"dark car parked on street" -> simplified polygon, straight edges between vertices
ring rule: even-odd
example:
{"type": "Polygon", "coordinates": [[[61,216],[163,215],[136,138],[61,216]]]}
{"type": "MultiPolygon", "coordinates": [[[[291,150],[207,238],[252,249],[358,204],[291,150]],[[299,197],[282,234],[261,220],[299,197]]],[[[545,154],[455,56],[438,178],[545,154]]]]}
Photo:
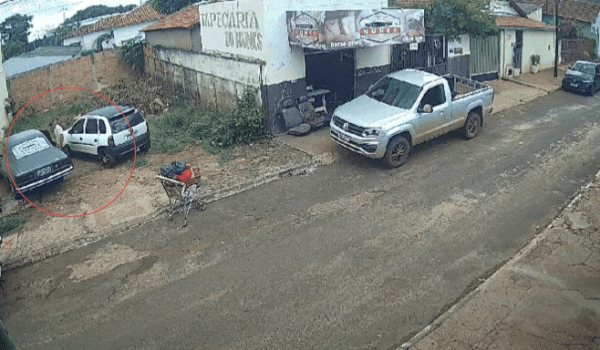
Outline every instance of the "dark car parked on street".
{"type": "Polygon", "coordinates": [[[589,61],[577,61],[567,72],[562,82],[562,89],[568,91],[577,91],[585,93],[591,96],[593,96],[598,89],[600,89],[600,63],[589,61]]]}
{"type": "Polygon", "coordinates": [[[1,151],[0,158],[0,178],[4,178],[8,183],[13,194],[17,198],[21,197],[17,188],[24,194],[45,185],[53,183],[57,183],[65,179],[67,175],[71,174],[74,168],[71,159],[65,153],[53,146],[50,140],[41,132],[37,130],[27,130],[11,136],[8,139],[8,143],[6,143],[6,139],[0,142],[1,151]],[[9,157],[6,159],[6,153],[9,157]]]}

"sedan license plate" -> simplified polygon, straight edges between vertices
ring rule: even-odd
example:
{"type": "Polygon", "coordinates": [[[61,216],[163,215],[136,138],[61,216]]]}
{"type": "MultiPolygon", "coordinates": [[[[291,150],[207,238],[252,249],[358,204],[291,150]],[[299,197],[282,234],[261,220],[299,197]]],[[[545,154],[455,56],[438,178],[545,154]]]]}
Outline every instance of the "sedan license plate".
{"type": "Polygon", "coordinates": [[[574,83],[570,83],[571,88],[572,87],[576,87],[574,88],[578,87],[578,84],[574,83]]]}
{"type": "Polygon", "coordinates": [[[50,173],[52,169],[51,166],[47,166],[47,167],[42,168],[37,171],[37,176],[40,177],[44,176],[49,173],[50,173]]]}

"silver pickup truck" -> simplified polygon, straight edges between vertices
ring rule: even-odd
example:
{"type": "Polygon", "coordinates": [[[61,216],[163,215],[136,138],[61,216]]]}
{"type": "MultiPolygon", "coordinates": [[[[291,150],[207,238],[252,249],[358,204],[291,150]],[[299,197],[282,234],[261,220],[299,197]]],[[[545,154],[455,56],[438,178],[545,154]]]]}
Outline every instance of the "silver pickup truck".
{"type": "Polygon", "coordinates": [[[369,89],[367,93],[339,107],[335,110],[330,123],[330,133],[333,140],[342,146],[369,158],[382,159],[391,167],[397,167],[404,164],[413,146],[454,130],[462,128],[465,137],[470,140],[479,133],[485,116],[491,113],[494,94],[492,87],[466,78],[453,75],[440,76],[418,70],[408,69],[389,74],[381,79],[369,89]]]}

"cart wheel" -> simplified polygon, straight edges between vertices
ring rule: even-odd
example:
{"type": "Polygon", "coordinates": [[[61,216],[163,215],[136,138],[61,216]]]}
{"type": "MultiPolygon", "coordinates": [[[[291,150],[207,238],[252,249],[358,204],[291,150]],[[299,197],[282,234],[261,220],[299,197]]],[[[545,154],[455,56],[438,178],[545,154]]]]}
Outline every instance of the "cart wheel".
{"type": "Polygon", "coordinates": [[[206,206],[206,202],[195,199],[193,202],[194,207],[202,211],[206,210],[207,204],[206,206]]]}

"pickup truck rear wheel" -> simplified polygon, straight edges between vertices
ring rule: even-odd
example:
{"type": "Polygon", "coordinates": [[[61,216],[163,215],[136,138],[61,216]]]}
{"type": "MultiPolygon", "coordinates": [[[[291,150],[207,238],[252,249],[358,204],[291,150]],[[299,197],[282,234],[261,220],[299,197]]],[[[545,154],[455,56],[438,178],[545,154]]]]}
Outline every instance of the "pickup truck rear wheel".
{"type": "Polygon", "coordinates": [[[471,111],[468,115],[463,128],[464,135],[466,139],[471,139],[477,136],[481,129],[482,121],[481,115],[479,113],[471,111]]]}
{"type": "Polygon", "coordinates": [[[398,135],[393,138],[388,142],[387,149],[385,155],[383,159],[389,166],[394,168],[403,165],[406,161],[411,150],[411,144],[405,137],[398,135]]]}

